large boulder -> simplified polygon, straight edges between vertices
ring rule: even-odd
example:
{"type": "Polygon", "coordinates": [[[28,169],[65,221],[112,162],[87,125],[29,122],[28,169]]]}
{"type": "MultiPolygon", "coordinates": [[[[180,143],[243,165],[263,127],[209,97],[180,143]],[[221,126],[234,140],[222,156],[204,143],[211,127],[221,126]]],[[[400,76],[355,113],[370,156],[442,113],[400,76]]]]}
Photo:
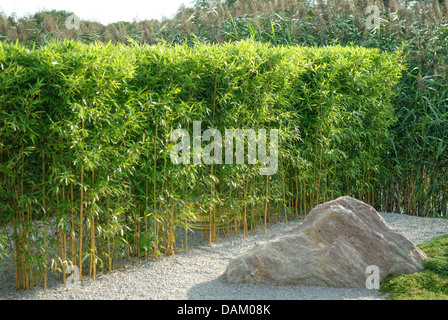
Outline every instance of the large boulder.
{"type": "Polygon", "coordinates": [[[369,275],[366,271],[368,266],[373,265],[378,267],[380,281],[389,273],[406,274],[423,270],[423,261],[427,256],[411,242],[398,232],[389,228],[384,219],[377,213],[373,207],[351,197],[345,196],[317,206],[309,213],[301,224],[287,230],[282,234],[262,244],[258,245],[244,253],[230,260],[224,274],[228,283],[242,283],[280,285],[328,286],[339,287],[366,287],[366,279],[369,275]]]}

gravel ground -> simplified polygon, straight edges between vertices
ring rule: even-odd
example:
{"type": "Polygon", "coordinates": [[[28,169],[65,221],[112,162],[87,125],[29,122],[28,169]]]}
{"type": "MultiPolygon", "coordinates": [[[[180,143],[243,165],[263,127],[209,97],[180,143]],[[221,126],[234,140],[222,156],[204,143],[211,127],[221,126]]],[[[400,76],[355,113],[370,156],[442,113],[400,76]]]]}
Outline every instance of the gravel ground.
{"type": "MultiPolygon", "coordinates": [[[[320,287],[251,285],[243,284],[227,284],[222,275],[230,258],[249,249],[257,243],[265,241],[287,228],[284,223],[270,224],[265,234],[261,228],[245,238],[241,236],[224,238],[219,242],[210,245],[200,242],[200,237],[189,236],[189,253],[180,252],[172,256],[163,257],[157,261],[140,261],[136,263],[129,263],[123,267],[112,272],[98,275],[96,281],[84,280],[77,289],[66,289],[63,284],[51,280],[49,289],[38,288],[27,291],[17,291],[13,290],[14,274],[10,268],[3,267],[0,271],[0,300],[98,300],[102,299],[113,300],[129,299],[134,300],[148,299],[161,300],[205,300],[209,299],[222,300],[374,300],[387,299],[376,290],[320,287]]],[[[448,233],[448,219],[421,218],[391,213],[380,213],[391,228],[395,229],[416,244],[427,241],[438,235],[448,233]]],[[[289,221],[288,227],[298,224],[300,221],[289,221]]]]}

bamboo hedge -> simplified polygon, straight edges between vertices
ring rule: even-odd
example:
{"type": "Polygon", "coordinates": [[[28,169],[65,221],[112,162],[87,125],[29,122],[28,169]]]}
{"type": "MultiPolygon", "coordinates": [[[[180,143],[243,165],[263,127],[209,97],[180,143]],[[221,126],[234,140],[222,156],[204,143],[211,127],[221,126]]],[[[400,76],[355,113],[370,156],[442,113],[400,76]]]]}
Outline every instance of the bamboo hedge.
{"type": "Polygon", "coordinates": [[[448,121],[447,117],[448,95],[448,57],[446,49],[448,45],[448,2],[435,0],[427,1],[379,0],[374,1],[358,0],[343,1],[251,0],[226,1],[200,0],[192,7],[181,7],[171,19],[112,23],[107,25],[81,20],[79,29],[67,29],[65,22],[72,12],[51,10],[40,12],[21,18],[0,14],[0,38],[13,43],[17,40],[29,46],[44,45],[53,39],[74,39],[85,42],[100,41],[106,43],[110,41],[128,44],[133,41],[150,44],[165,42],[172,44],[182,44],[186,42],[192,45],[199,40],[204,43],[221,43],[246,39],[252,39],[277,45],[325,46],[337,44],[347,46],[355,45],[392,52],[404,42],[408,46],[407,67],[399,84],[394,102],[397,120],[392,129],[394,133],[392,138],[393,150],[383,167],[384,184],[388,190],[376,192],[375,203],[376,209],[420,216],[447,217],[448,171],[448,121]],[[368,14],[365,9],[371,4],[377,5],[380,12],[378,28],[370,29],[367,24],[368,14]]]}
{"type": "Polygon", "coordinates": [[[402,52],[384,53],[376,49],[335,46],[321,48],[292,46],[283,47],[249,41],[221,44],[172,45],[162,44],[155,45],[85,44],[69,40],[36,48],[4,43],[0,44],[0,224],[15,267],[17,289],[25,289],[40,285],[47,286],[47,273],[54,271],[65,283],[68,265],[79,266],[81,277],[94,279],[99,271],[112,270],[122,258],[140,257],[150,259],[188,249],[188,231],[180,235],[180,230],[200,230],[207,241],[212,242],[231,233],[247,235],[254,228],[270,222],[302,217],[317,204],[341,195],[352,195],[373,204],[378,194],[388,191],[383,186],[384,162],[393,150],[391,127],[396,119],[392,98],[404,66],[402,52]],[[192,132],[194,121],[201,121],[202,129],[215,128],[223,133],[226,129],[279,129],[278,169],[275,175],[260,175],[261,163],[249,164],[247,155],[243,164],[173,164],[169,153],[175,143],[169,138],[174,129],[182,128],[192,132]]]}

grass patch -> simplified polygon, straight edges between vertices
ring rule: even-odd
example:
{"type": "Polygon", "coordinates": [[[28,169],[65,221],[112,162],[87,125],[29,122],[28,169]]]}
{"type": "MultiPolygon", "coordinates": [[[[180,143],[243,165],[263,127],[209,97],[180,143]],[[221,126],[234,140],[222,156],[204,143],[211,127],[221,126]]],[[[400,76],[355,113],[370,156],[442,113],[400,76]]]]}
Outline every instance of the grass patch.
{"type": "Polygon", "coordinates": [[[390,293],[389,298],[393,300],[448,300],[448,233],[437,237],[427,242],[423,243],[417,246],[429,257],[424,262],[424,271],[405,275],[400,275],[390,274],[382,280],[380,290],[383,293],[390,293]]]}

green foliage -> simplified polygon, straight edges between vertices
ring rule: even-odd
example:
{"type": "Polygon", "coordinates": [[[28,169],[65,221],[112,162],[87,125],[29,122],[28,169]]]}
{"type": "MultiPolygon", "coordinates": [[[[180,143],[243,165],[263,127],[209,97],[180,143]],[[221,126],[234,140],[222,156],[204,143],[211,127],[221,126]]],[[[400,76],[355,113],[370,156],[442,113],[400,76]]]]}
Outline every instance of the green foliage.
{"type": "Polygon", "coordinates": [[[176,251],[176,230],[194,228],[206,229],[211,243],[221,234],[243,229],[245,234],[261,223],[305,214],[316,204],[342,194],[358,195],[372,193],[381,181],[381,161],[390,149],[390,128],[395,120],[392,99],[404,65],[401,51],[386,54],[375,49],[335,46],[323,48],[283,47],[249,41],[221,44],[144,45],[86,44],[74,41],[52,42],[44,46],[29,48],[23,45],[3,43],[0,47],[0,135],[1,219],[12,226],[10,237],[14,244],[14,261],[18,271],[17,288],[28,288],[44,279],[51,260],[60,262],[56,269],[64,272],[64,266],[74,263],[94,277],[97,269],[112,269],[118,258],[131,255],[149,258],[176,251]],[[170,151],[174,144],[168,138],[175,128],[185,128],[192,134],[193,121],[202,121],[202,129],[215,128],[224,133],[226,129],[279,129],[279,171],[267,179],[258,172],[262,164],[248,165],[247,155],[243,164],[176,165],[171,162],[170,151]]]}
{"type": "Polygon", "coordinates": [[[154,239],[154,233],[151,233],[146,236],[142,236],[140,239],[139,246],[142,251],[141,254],[143,256],[149,252],[152,252],[154,249],[154,240],[150,240],[153,239],[154,239]]]}
{"type": "Polygon", "coordinates": [[[62,11],[41,12],[27,18],[20,19],[0,16],[0,38],[13,43],[17,40],[30,46],[47,44],[51,39],[73,39],[88,43],[95,41],[131,44],[135,42],[153,44],[161,43],[194,45],[198,41],[204,43],[222,43],[247,39],[278,45],[323,46],[336,45],[349,46],[353,45],[393,52],[403,44],[407,45],[407,67],[400,81],[393,104],[395,110],[393,130],[390,139],[392,146],[388,157],[382,160],[382,184],[373,193],[359,195],[363,199],[368,199],[378,210],[422,216],[446,217],[448,204],[448,121],[447,117],[448,85],[448,62],[446,52],[448,37],[447,2],[433,1],[421,1],[413,2],[390,0],[376,2],[380,10],[380,27],[374,30],[367,30],[365,9],[367,5],[366,0],[358,0],[349,3],[337,1],[327,3],[310,1],[283,0],[273,1],[262,0],[214,1],[200,0],[194,8],[182,7],[172,19],[114,23],[106,26],[81,20],[80,30],[67,30],[63,25],[63,19],[69,13],[62,11]]]}
{"type": "Polygon", "coordinates": [[[384,293],[390,293],[390,299],[401,300],[448,300],[448,234],[437,237],[427,242],[423,243],[417,246],[429,257],[424,262],[424,269],[422,272],[399,276],[392,274],[385,277],[381,283],[380,291],[384,293]]]}
{"type": "Polygon", "coordinates": [[[2,265],[2,260],[3,260],[8,257],[9,252],[9,248],[7,242],[8,239],[7,238],[4,234],[0,233],[0,268],[2,265]]]}

